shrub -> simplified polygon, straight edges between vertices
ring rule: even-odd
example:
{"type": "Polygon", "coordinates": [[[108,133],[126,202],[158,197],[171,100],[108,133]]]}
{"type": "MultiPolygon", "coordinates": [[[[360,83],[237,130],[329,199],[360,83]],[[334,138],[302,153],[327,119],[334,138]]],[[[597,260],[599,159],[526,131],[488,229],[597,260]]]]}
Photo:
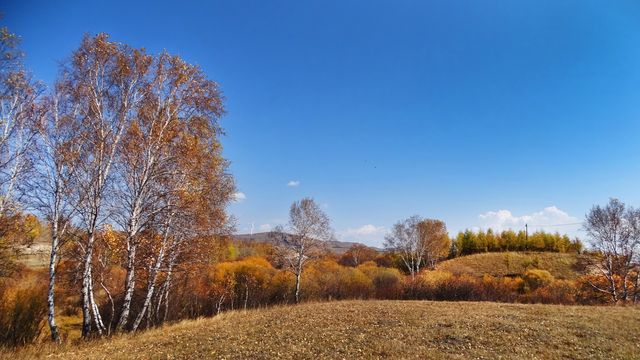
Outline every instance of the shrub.
{"type": "Polygon", "coordinates": [[[426,271],[422,273],[414,280],[407,281],[407,289],[406,293],[410,298],[434,300],[448,300],[452,301],[461,300],[480,300],[482,292],[481,286],[476,278],[466,275],[457,276],[445,271],[435,270],[433,271],[426,271]]]}
{"type": "Polygon", "coordinates": [[[499,278],[488,275],[485,275],[482,280],[482,296],[481,300],[490,301],[513,302],[517,300],[519,291],[523,286],[523,280],[518,277],[513,278],[509,277],[505,277],[499,278]]]}
{"type": "Polygon", "coordinates": [[[357,268],[344,267],[331,260],[325,259],[312,262],[309,267],[303,275],[302,292],[305,299],[310,300],[316,300],[351,299],[355,298],[362,299],[370,298],[374,294],[375,290],[372,280],[357,268]]]}
{"type": "Polygon", "coordinates": [[[531,291],[550,284],[556,279],[553,276],[549,271],[545,270],[536,269],[532,269],[526,271],[523,277],[524,282],[526,287],[525,291],[531,291]]]}
{"type": "Polygon", "coordinates": [[[609,285],[605,277],[600,275],[584,275],[575,280],[576,292],[576,301],[581,304],[589,305],[606,304],[611,303],[612,299],[610,295],[595,289],[594,286],[605,290],[609,285]]]}
{"type": "Polygon", "coordinates": [[[3,280],[4,284],[0,285],[0,344],[7,346],[18,346],[33,342],[40,334],[43,328],[46,312],[46,282],[38,279],[30,274],[22,275],[19,279],[3,280]]]}
{"type": "Polygon", "coordinates": [[[362,271],[372,282],[375,290],[375,298],[380,299],[398,299],[402,297],[403,289],[403,277],[397,269],[382,267],[378,267],[375,262],[371,261],[363,264],[358,267],[358,270],[362,271]]]}
{"type": "Polygon", "coordinates": [[[576,287],[573,282],[565,280],[557,280],[536,289],[530,293],[526,294],[522,298],[524,302],[533,303],[558,304],[574,304],[576,301],[576,287]]]}

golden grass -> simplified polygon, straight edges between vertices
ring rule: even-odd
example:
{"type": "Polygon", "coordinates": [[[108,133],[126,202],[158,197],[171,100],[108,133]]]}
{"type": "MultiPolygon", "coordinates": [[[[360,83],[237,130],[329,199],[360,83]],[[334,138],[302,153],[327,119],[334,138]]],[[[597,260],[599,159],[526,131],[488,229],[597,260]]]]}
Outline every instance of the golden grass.
{"type": "Polygon", "coordinates": [[[587,359],[627,359],[640,357],[640,309],[632,307],[593,307],[460,302],[396,301],[344,301],[276,307],[269,309],[227,313],[214,318],[189,321],[133,335],[127,335],[75,345],[70,343],[57,348],[50,345],[27,348],[14,353],[0,353],[0,357],[15,359],[26,358],[102,359],[192,359],[196,358],[251,359],[281,358],[286,359],[398,358],[433,359],[562,359],[566,358],[587,359]]]}
{"type": "Polygon", "coordinates": [[[460,257],[445,261],[437,265],[437,269],[448,271],[459,274],[466,273],[480,277],[486,274],[495,276],[516,275],[522,275],[528,269],[534,268],[548,270],[555,278],[559,279],[572,280],[585,272],[585,257],[574,253],[527,252],[498,252],[494,253],[483,253],[460,257]]]}

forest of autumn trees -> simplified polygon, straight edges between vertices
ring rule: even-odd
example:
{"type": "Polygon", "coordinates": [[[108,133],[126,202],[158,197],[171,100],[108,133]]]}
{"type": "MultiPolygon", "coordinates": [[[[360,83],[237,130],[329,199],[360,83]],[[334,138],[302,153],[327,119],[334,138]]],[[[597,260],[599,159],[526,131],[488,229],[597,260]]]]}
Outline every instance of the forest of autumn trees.
{"type": "Polygon", "coordinates": [[[358,298],[509,301],[573,304],[624,303],[639,301],[640,214],[613,200],[605,207],[596,207],[588,214],[586,228],[595,244],[589,258],[595,271],[573,280],[556,278],[547,271],[533,267],[516,276],[478,278],[437,269],[440,261],[477,253],[509,251],[583,253],[582,243],[559,233],[467,230],[450,239],[444,221],[413,216],[395,224],[386,237],[384,251],[357,243],[340,256],[327,250],[326,242],[334,238],[329,218],[311,197],[292,203],[288,223],[271,233],[271,243],[247,243],[232,239],[233,222],[226,211],[235,191],[234,178],[228,173],[228,162],[222,155],[220,118],[225,112],[220,88],[201,69],[165,52],[154,54],[113,41],[105,34],[84,37],[78,48],[62,61],[55,83],[48,88],[33,79],[23,66],[18,37],[5,28],[0,29],[0,267],[0,344],[20,345],[36,339],[46,318],[51,339],[59,343],[65,336],[59,329],[59,317],[78,318],[83,339],[148,328],[170,321],[216,314],[222,311],[304,301],[358,298]],[[46,270],[32,270],[16,262],[18,252],[37,238],[45,239],[50,249],[46,270]]]}

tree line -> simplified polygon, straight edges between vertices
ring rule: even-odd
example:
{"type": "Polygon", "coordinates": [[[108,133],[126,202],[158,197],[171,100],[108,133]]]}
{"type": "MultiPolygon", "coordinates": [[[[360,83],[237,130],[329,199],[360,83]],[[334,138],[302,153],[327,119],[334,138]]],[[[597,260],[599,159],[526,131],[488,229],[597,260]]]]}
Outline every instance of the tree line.
{"type": "Polygon", "coordinates": [[[580,253],[583,249],[583,244],[578,238],[572,239],[567,235],[562,235],[559,233],[550,233],[540,230],[528,235],[525,231],[519,231],[507,230],[495,233],[492,229],[475,231],[469,230],[458,233],[452,244],[450,251],[450,256],[454,257],[486,252],[525,251],[552,252],[575,252],[580,253]]]}

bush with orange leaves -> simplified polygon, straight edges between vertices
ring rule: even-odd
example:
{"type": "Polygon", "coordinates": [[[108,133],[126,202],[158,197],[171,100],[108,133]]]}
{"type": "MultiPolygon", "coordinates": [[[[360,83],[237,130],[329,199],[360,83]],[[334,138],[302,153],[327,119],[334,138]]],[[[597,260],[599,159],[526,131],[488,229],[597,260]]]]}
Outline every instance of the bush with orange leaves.
{"type": "Polygon", "coordinates": [[[486,275],[482,279],[482,296],[481,300],[486,301],[511,302],[517,301],[524,286],[524,282],[522,278],[518,277],[497,277],[486,275]]]}
{"type": "Polygon", "coordinates": [[[521,296],[521,302],[530,303],[557,304],[576,304],[576,296],[577,290],[574,282],[566,280],[555,280],[530,292],[526,293],[521,296]]]}
{"type": "Polygon", "coordinates": [[[357,268],[341,266],[333,260],[327,259],[321,259],[310,264],[303,276],[302,282],[305,289],[302,294],[303,299],[308,300],[360,299],[364,299],[371,298],[375,292],[373,281],[357,268]]]}
{"type": "Polygon", "coordinates": [[[366,275],[372,282],[374,289],[374,297],[377,299],[400,299],[403,295],[403,281],[404,277],[397,268],[382,267],[378,266],[374,261],[367,261],[356,268],[366,275]]]}
{"type": "Polygon", "coordinates": [[[468,275],[461,275],[457,276],[446,271],[435,270],[431,271],[425,271],[418,275],[414,281],[409,280],[407,283],[408,287],[407,295],[411,298],[432,300],[465,301],[478,300],[482,299],[482,289],[481,282],[477,279],[468,275]]]}
{"type": "Polygon", "coordinates": [[[292,290],[292,278],[282,274],[265,259],[261,257],[248,257],[238,261],[224,262],[211,266],[207,272],[199,279],[199,284],[195,287],[194,295],[201,299],[202,309],[200,315],[211,315],[227,309],[242,308],[254,308],[287,301],[292,290]]]}
{"type": "Polygon", "coordinates": [[[41,275],[26,269],[20,269],[13,278],[0,278],[0,345],[9,346],[19,346],[34,342],[42,332],[47,311],[46,306],[46,281],[41,275]]]}
{"type": "MultiPolygon", "coordinates": [[[[580,277],[575,281],[576,285],[576,300],[581,304],[589,305],[606,304],[612,303],[611,296],[605,292],[596,289],[606,289],[610,286],[609,282],[605,277],[598,274],[588,274],[580,277]]],[[[617,283],[617,287],[619,288],[622,282],[620,278],[616,276],[613,277],[617,283]]]]}

